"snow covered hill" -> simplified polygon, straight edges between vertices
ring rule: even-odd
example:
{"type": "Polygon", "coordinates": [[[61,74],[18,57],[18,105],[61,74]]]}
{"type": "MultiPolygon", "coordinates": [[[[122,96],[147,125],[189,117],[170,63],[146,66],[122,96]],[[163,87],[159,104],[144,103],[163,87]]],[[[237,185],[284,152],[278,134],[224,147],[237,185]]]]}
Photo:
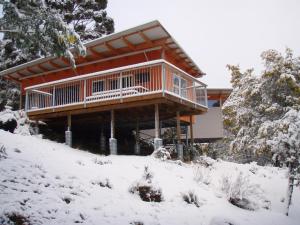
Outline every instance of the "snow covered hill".
{"type": "Polygon", "coordinates": [[[199,163],[189,164],[172,161],[162,161],[153,157],[123,156],[101,156],[70,148],[64,145],[42,139],[37,136],[26,136],[0,131],[0,160],[0,224],[14,224],[7,221],[26,221],[30,224],[72,224],[76,223],[91,224],[141,224],[159,224],[174,225],[178,224],[229,225],[251,225],[256,224],[263,225],[298,225],[300,220],[300,190],[296,187],[289,217],[284,215],[285,204],[284,199],[286,191],[287,182],[285,170],[271,167],[260,167],[253,163],[244,165],[207,159],[202,159],[199,163]],[[156,194],[162,194],[162,202],[151,202],[143,201],[139,195],[137,186],[143,184],[150,185],[156,194]],[[244,203],[252,210],[242,209],[232,204],[227,200],[237,195],[248,200],[244,203]]]}

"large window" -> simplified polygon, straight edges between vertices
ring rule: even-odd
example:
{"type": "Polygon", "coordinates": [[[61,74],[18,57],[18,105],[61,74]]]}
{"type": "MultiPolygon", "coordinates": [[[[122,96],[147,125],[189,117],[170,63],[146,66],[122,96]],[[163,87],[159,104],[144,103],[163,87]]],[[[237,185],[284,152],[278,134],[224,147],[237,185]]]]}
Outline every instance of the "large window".
{"type": "Polygon", "coordinates": [[[93,93],[100,92],[105,90],[105,84],[104,80],[99,80],[97,81],[93,81],[92,86],[92,91],[93,93]]]}

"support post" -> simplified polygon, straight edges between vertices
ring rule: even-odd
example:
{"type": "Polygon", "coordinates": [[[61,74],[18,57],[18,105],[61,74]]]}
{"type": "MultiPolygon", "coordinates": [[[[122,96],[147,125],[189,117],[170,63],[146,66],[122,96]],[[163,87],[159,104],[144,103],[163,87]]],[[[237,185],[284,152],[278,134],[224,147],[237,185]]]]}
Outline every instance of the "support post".
{"type": "Polygon", "coordinates": [[[137,118],[136,125],[136,140],[135,147],[134,151],[135,149],[135,154],[138,155],[140,154],[140,138],[139,125],[139,121],[137,118]]]}
{"type": "Polygon", "coordinates": [[[158,104],[155,104],[155,131],[154,146],[154,150],[156,150],[162,146],[162,140],[159,135],[159,108],[158,104]]]}
{"type": "Polygon", "coordinates": [[[65,132],[65,142],[68,146],[72,147],[72,138],[71,123],[71,114],[68,114],[67,119],[67,130],[65,132]]]}
{"type": "Polygon", "coordinates": [[[194,116],[190,115],[190,141],[192,148],[193,151],[194,142],[193,131],[193,117],[194,116]]]}
{"type": "Polygon", "coordinates": [[[83,98],[84,104],[84,108],[86,108],[86,91],[87,93],[86,85],[87,81],[86,83],[86,78],[84,81],[84,98],[83,96],[84,100],[83,98]]]}
{"type": "Polygon", "coordinates": [[[176,125],[177,135],[177,147],[176,145],[178,157],[180,160],[183,160],[183,146],[181,142],[181,134],[180,119],[180,113],[178,110],[176,113],[176,123],[177,127],[176,125]]]}
{"type": "Polygon", "coordinates": [[[104,130],[102,126],[100,136],[100,151],[101,153],[105,153],[106,151],[106,144],[104,130]]]}
{"type": "Polygon", "coordinates": [[[19,105],[19,110],[23,109],[22,108],[22,85],[20,82],[20,92],[19,105]]]}
{"type": "Polygon", "coordinates": [[[111,110],[111,133],[109,141],[110,150],[110,154],[113,155],[117,155],[117,139],[115,137],[115,111],[113,110],[111,110]]]}
{"type": "Polygon", "coordinates": [[[25,104],[25,113],[28,109],[29,111],[29,97],[28,90],[26,91],[25,104]]]}
{"type": "Polygon", "coordinates": [[[39,125],[38,120],[35,120],[35,134],[38,135],[39,133],[39,125]]]}

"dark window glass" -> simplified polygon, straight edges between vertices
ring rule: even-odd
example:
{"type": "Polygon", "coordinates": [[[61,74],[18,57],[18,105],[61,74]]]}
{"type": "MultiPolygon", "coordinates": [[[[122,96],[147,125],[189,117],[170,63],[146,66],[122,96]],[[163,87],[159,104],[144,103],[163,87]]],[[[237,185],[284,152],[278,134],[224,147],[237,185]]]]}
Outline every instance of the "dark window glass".
{"type": "Polygon", "coordinates": [[[216,107],[220,107],[220,102],[217,100],[208,100],[208,106],[209,108],[216,107]]]}
{"type": "Polygon", "coordinates": [[[133,85],[133,77],[131,76],[125,76],[127,77],[123,77],[122,80],[122,86],[123,88],[132,87],[133,85]]]}
{"type": "Polygon", "coordinates": [[[135,74],[135,78],[137,83],[145,83],[150,81],[150,74],[147,70],[146,72],[142,72],[138,73],[135,74]]]}
{"type": "Polygon", "coordinates": [[[110,90],[120,89],[119,88],[119,80],[117,79],[111,79],[110,81],[109,79],[109,84],[110,90]]]}
{"type": "Polygon", "coordinates": [[[93,93],[98,92],[104,91],[104,81],[102,80],[98,81],[94,81],[92,84],[92,91],[93,93]]]}

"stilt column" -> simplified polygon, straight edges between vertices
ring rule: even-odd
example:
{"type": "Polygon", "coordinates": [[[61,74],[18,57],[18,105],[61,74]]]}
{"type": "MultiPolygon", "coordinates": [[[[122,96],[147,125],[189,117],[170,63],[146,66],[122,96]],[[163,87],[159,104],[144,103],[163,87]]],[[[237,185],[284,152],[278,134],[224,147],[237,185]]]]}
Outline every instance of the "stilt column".
{"type": "Polygon", "coordinates": [[[65,142],[68,146],[72,147],[72,138],[71,123],[71,115],[69,114],[67,118],[67,125],[68,123],[67,130],[65,132],[65,142]]]}
{"type": "Polygon", "coordinates": [[[111,110],[111,135],[109,140],[110,154],[113,155],[117,155],[117,139],[115,137],[115,114],[114,110],[111,110]]]}
{"type": "Polygon", "coordinates": [[[192,147],[192,151],[194,147],[194,143],[193,130],[193,117],[194,116],[190,115],[190,142],[192,147]]]}
{"type": "Polygon", "coordinates": [[[159,109],[158,104],[155,104],[155,132],[154,145],[154,149],[156,150],[162,146],[162,140],[159,135],[159,109]]]}
{"type": "Polygon", "coordinates": [[[100,151],[101,153],[105,153],[106,149],[106,144],[104,130],[102,126],[100,136],[100,151]]]}
{"type": "Polygon", "coordinates": [[[177,127],[176,125],[177,135],[177,146],[176,146],[178,157],[181,160],[183,160],[183,146],[181,142],[181,134],[180,119],[180,113],[178,110],[176,113],[176,123],[177,127]]]}
{"type": "Polygon", "coordinates": [[[136,139],[135,148],[134,150],[136,155],[139,155],[140,153],[140,139],[139,124],[139,120],[137,120],[136,125],[136,139]]]}

